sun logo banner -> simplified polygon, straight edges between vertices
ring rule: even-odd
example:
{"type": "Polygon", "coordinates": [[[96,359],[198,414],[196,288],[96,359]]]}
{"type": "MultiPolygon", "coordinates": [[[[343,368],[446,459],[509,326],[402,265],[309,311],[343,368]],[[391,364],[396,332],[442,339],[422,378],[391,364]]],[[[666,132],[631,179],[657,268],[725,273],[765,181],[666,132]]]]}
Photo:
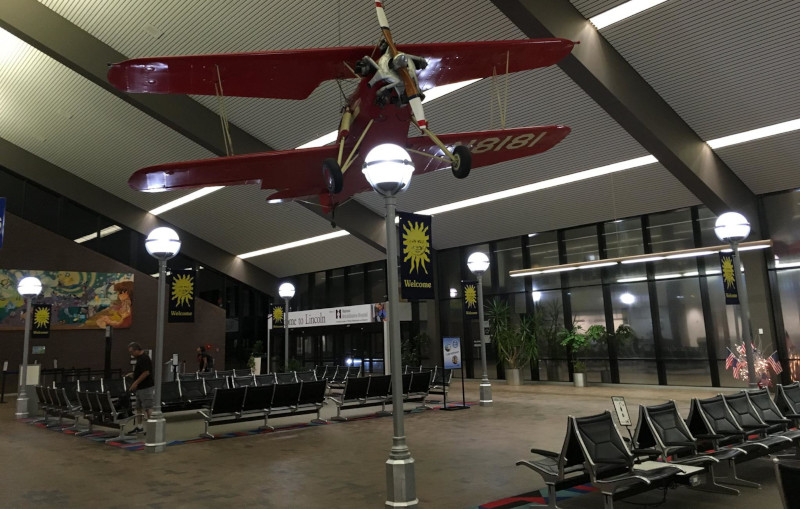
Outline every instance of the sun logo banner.
{"type": "Polygon", "coordinates": [[[723,288],[724,293],[725,293],[726,305],[732,305],[739,304],[739,297],[735,273],[735,266],[733,257],[733,253],[720,253],[720,261],[722,274],[723,288]]]}
{"type": "Polygon", "coordinates": [[[464,313],[464,316],[469,319],[478,318],[478,306],[477,281],[462,281],[462,293],[463,297],[462,301],[464,313]]]}
{"type": "Polygon", "coordinates": [[[49,338],[50,333],[51,315],[51,306],[46,304],[36,304],[32,306],[32,319],[31,336],[37,338],[49,338]]]}
{"type": "Polygon", "coordinates": [[[431,216],[426,216],[408,213],[399,212],[399,229],[401,250],[400,278],[402,298],[412,300],[434,299],[433,269],[430,260],[432,243],[431,224],[431,216]]]}
{"type": "Polygon", "coordinates": [[[193,270],[178,270],[171,273],[168,279],[169,304],[168,323],[193,323],[195,316],[195,274],[193,270]]]}
{"type": "Polygon", "coordinates": [[[272,329],[280,329],[284,328],[284,318],[285,314],[283,305],[273,304],[271,312],[272,316],[272,329]]]}

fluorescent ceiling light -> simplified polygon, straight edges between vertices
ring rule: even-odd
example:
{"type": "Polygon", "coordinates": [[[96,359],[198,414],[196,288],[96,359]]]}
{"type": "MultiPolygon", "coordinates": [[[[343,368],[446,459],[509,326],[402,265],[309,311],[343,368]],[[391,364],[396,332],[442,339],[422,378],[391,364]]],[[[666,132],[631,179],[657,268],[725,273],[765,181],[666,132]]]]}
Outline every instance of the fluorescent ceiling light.
{"type": "Polygon", "coordinates": [[[683,276],[688,277],[699,276],[699,272],[697,271],[693,271],[691,272],[687,272],[682,274],[683,276]]]}
{"type": "Polygon", "coordinates": [[[665,256],[654,256],[650,257],[646,257],[633,259],[624,260],[620,262],[623,264],[630,264],[657,261],[665,259],[665,256]]]}
{"type": "Polygon", "coordinates": [[[800,119],[789,121],[760,128],[708,141],[707,144],[713,149],[725,147],[772,136],[800,130],[800,119]]]}
{"type": "Polygon", "coordinates": [[[638,282],[645,281],[648,279],[645,277],[632,277],[630,278],[625,278],[617,279],[618,284],[619,283],[625,283],[638,282]]]}
{"type": "Polygon", "coordinates": [[[319,147],[327,145],[332,143],[336,141],[338,134],[338,130],[324,135],[318,138],[297,147],[295,149],[303,149],[308,148],[319,147]]]}
{"type": "Polygon", "coordinates": [[[620,21],[666,1],[667,0],[631,0],[627,2],[591,18],[589,20],[598,30],[620,21]]]}
{"type": "Polygon", "coordinates": [[[658,162],[654,156],[650,155],[628,160],[543,181],[456,202],[416,212],[417,214],[432,215],[477,205],[559,186],[605,175],[617,172],[644,166],[658,162]]]}
{"type": "Polygon", "coordinates": [[[150,211],[151,214],[158,215],[195,200],[222,189],[225,186],[213,186],[203,188],[177,199],[160,206],[150,211]]]}
{"type": "Polygon", "coordinates": [[[673,255],[666,256],[666,259],[676,259],[696,257],[702,256],[706,256],[715,253],[715,251],[699,251],[695,252],[682,253],[673,255]]]}
{"type": "Polygon", "coordinates": [[[775,261],[775,267],[778,268],[791,268],[800,267],[800,262],[796,262],[782,263],[777,259],[775,261]]]}
{"type": "Polygon", "coordinates": [[[535,270],[533,271],[528,271],[524,273],[510,274],[510,277],[522,277],[531,275],[535,275],[542,274],[542,271],[535,270]]]}
{"type": "Polygon", "coordinates": [[[121,226],[113,225],[100,230],[99,234],[95,232],[73,240],[75,243],[81,243],[98,238],[102,238],[122,230],[121,226]]]}
{"type": "Polygon", "coordinates": [[[602,267],[613,266],[618,264],[618,262],[613,261],[615,262],[603,262],[587,265],[580,266],[579,269],[583,270],[584,269],[590,269],[602,267]]]}
{"type": "Polygon", "coordinates": [[[335,238],[349,235],[349,232],[344,230],[340,230],[331,233],[313,237],[280,245],[267,248],[238,255],[237,256],[242,259],[263,255],[315,243],[335,238]]]}
{"type": "Polygon", "coordinates": [[[677,278],[683,276],[679,273],[675,273],[671,274],[657,275],[655,277],[656,280],[665,279],[677,278]]]}
{"type": "Polygon", "coordinates": [[[741,252],[755,250],[765,249],[771,246],[767,245],[753,245],[751,246],[744,246],[739,248],[740,253],[741,252]]]}
{"type": "Polygon", "coordinates": [[[576,267],[564,267],[560,268],[549,269],[542,271],[542,273],[553,273],[570,271],[575,270],[578,268],[576,267]]]}

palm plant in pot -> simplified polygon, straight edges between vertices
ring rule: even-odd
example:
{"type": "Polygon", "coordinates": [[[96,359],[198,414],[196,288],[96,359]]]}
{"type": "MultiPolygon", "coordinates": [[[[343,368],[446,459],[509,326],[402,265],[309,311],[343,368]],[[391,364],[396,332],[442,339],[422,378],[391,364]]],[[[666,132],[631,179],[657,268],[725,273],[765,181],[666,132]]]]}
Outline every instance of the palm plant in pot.
{"type": "Polygon", "coordinates": [[[537,357],[538,352],[535,335],[538,326],[536,315],[522,315],[518,324],[512,324],[510,307],[507,302],[494,298],[487,304],[486,315],[489,322],[490,335],[495,346],[499,360],[507,366],[506,377],[508,385],[521,385],[521,379],[520,369],[526,366],[537,357]]]}
{"type": "Polygon", "coordinates": [[[563,329],[560,336],[562,345],[568,348],[571,353],[571,361],[573,365],[573,379],[575,387],[585,387],[585,381],[586,363],[580,359],[581,353],[585,351],[594,343],[601,341],[607,334],[605,327],[601,325],[592,325],[586,331],[573,320],[572,327],[563,329]]]}

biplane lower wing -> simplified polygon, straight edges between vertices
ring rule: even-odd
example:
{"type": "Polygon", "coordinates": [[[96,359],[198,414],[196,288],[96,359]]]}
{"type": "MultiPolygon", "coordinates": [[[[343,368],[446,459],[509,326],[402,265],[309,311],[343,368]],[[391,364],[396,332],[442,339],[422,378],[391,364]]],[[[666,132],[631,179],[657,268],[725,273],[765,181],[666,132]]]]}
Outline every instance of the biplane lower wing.
{"type": "MultiPolygon", "coordinates": [[[[352,71],[359,59],[368,55],[378,58],[374,46],[346,47],[290,50],[249,53],[154,57],[132,59],[111,65],[108,72],[109,83],[121,91],[135,93],[217,95],[301,100],[306,98],[324,81],[336,79],[359,78],[352,71]]],[[[427,59],[428,67],[419,71],[418,80],[423,91],[441,85],[479,78],[553,65],[569,54],[575,44],[571,40],[547,39],[437,43],[398,45],[399,50],[427,59]]]]}
{"type": "MultiPolygon", "coordinates": [[[[472,169],[530,156],[544,152],[561,142],[570,132],[569,126],[551,125],[466,133],[443,134],[438,136],[443,144],[451,148],[457,145],[466,145],[471,149],[472,169]]],[[[412,159],[415,165],[415,175],[450,167],[450,163],[441,150],[427,135],[408,139],[407,147],[411,152],[412,159]],[[422,152],[438,158],[432,158],[418,152],[422,152]]]]}
{"type": "Polygon", "coordinates": [[[152,192],[212,186],[223,186],[260,183],[263,189],[293,189],[302,190],[307,195],[327,192],[322,172],[322,162],[327,158],[336,157],[339,149],[335,146],[324,146],[314,148],[287,150],[163,164],[142,169],[133,174],[129,180],[129,186],[135,190],[152,192]]]}

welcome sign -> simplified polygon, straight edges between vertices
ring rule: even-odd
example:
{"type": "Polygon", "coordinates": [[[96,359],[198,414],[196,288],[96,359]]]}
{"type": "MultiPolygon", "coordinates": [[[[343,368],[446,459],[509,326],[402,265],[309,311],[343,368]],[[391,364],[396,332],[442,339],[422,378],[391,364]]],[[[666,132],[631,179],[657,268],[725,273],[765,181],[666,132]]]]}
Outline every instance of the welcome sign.
{"type": "Polygon", "coordinates": [[[400,270],[401,294],[404,299],[413,300],[434,299],[433,272],[432,267],[429,267],[432,241],[431,226],[431,216],[426,216],[408,213],[400,212],[399,217],[400,243],[402,248],[400,270]]]}
{"type": "MultiPolygon", "coordinates": [[[[374,321],[381,321],[380,317],[376,320],[376,305],[370,304],[349,306],[301,311],[290,311],[287,315],[281,312],[279,322],[282,322],[290,328],[299,328],[366,323],[374,321]]],[[[276,311],[279,306],[276,305],[273,309],[273,329],[282,327],[280,323],[276,324],[275,319],[276,311]]]]}

